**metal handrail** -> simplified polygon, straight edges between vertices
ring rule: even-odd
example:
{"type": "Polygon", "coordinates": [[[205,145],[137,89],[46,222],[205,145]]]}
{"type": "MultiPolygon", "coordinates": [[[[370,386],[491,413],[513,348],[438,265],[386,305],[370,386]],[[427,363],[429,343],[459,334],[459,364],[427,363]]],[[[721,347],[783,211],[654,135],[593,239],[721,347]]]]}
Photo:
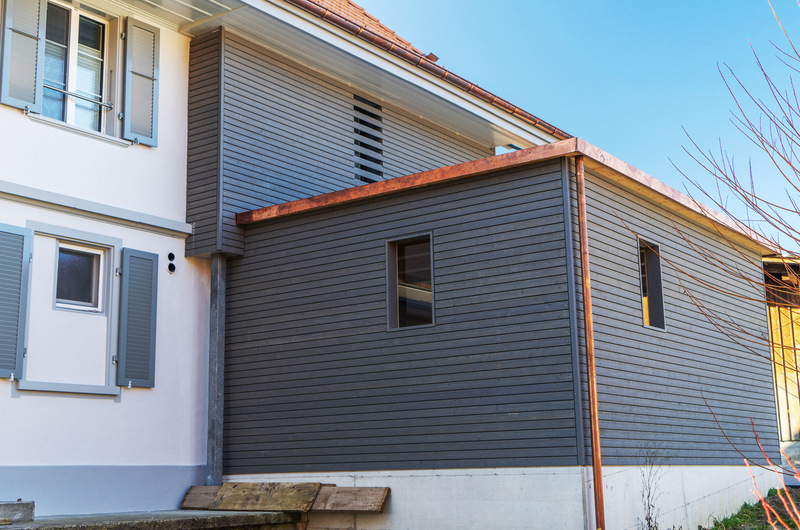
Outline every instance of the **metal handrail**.
{"type": "Polygon", "coordinates": [[[113,104],[95,100],[77,93],[70,92],[59,88],[44,84],[44,87],[57,92],[80,99],[94,104],[107,109],[113,109],[113,104]]]}

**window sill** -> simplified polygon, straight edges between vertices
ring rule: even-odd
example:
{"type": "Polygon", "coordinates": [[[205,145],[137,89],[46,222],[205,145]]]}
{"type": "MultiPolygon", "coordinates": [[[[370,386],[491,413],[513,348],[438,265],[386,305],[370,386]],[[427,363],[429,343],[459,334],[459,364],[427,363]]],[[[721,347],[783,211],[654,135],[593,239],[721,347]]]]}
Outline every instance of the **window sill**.
{"type": "Polygon", "coordinates": [[[53,392],[115,396],[119,396],[121,393],[120,387],[114,386],[91,385],[79,384],[57,383],[45,382],[22,380],[18,380],[17,390],[25,391],[53,392]]]}
{"type": "Polygon", "coordinates": [[[63,122],[50,118],[35,114],[27,114],[32,121],[50,126],[91,138],[103,141],[122,147],[128,147],[134,144],[131,141],[118,138],[63,122]]]}
{"type": "Polygon", "coordinates": [[[395,332],[409,330],[417,330],[436,327],[436,322],[433,323],[416,325],[399,327],[388,327],[386,332],[395,332]]]}

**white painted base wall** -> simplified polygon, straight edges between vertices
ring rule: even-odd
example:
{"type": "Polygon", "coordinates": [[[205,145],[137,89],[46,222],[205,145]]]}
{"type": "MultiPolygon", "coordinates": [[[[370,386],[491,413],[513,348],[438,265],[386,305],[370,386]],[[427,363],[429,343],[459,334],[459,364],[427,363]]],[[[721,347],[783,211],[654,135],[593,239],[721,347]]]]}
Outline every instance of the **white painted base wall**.
{"type": "MultiPolygon", "coordinates": [[[[593,494],[591,488],[591,468],[573,467],[389,471],[340,473],[300,473],[227,475],[225,482],[319,482],[347,486],[390,486],[391,493],[383,514],[310,514],[308,529],[388,530],[415,529],[569,529],[594,528],[593,494]]],[[[745,466],[665,466],[656,493],[659,526],[666,528],[694,529],[738,510],[742,503],[755,501],[752,481],[745,466]]],[[[606,529],[636,529],[643,516],[642,483],[639,467],[604,467],[604,488],[606,529]]],[[[780,483],[776,475],[755,468],[758,486],[764,492],[780,483]]]]}
{"type": "MultiPolygon", "coordinates": [[[[704,527],[711,525],[715,518],[720,519],[737,511],[744,502],[756,502],[753,481],[746,467],[742,466],[665,466],[655,491],[657,520],[661,528],[681,527],[685,530],[695,530],[700,524],[704,527]]],[[[605,466],[603,470],[606,528],[611,529],[637,529],[643,513],[641,468],[625,466],[605,466]]],[[[758,487],[765,495],[770,488],[780,486],[780,478],[775,474],[759,468],[751,467],[758,487]]],[[[594,496],[590,491],[590,500],[594,496]]]]}
{"type": "Polygon", "coordinates": [[[337,515],[311,514],[308,529],[466,529],[473,528],[534,529],[579,529],[584,527],[582,489],[583,473],[580,467],[389,471],[346,473],[270,474],[225,476],[225,482],[316,482],[331,483],[340,486],[390,486],[391,492],[383,514],[337,515]]]}

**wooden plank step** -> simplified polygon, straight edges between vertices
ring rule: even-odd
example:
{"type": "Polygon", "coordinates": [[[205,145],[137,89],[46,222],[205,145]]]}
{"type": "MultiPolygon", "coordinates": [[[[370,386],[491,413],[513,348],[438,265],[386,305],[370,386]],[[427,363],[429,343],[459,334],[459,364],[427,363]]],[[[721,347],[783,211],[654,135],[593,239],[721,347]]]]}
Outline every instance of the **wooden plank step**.
{"type": "Polygon", "coordinates": [[[207,509],[214,510],[307,512],[311,507],[321,487],[321,483],[224,483],[207,509]]]}
{"type": "Polygon", "coordinates": [[[214,500],[221,486],[191,486],[187,492],[183,500],[180,505],[180,509],[185,510],[206,510],[214,500]]]}
{"type": "Polygon", "coordinates": [[[324,485],[320,489],[311,507],[311,511],[340,512],[381,513],[390,491],[389,487],[340,487],[324,485]]]}

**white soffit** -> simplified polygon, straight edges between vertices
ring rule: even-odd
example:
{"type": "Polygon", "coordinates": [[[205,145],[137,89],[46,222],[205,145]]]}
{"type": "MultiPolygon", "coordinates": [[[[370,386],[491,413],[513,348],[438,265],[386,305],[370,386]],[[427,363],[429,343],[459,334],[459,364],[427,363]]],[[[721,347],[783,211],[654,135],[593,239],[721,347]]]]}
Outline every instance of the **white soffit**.
{"type": "Polygon", "coordinates": [[[153,17],[176,29],[188,25],[213,18],[244,5],[240,0],[118,0],[119,3],[129,6],[133,11],[148,14],[153,17]]]}
{"type": "MultiPolygon", "coordinates": [[[[186,2],[225,2],[229,10],[183,25],[179,31],[190,36],[201,35],[218,27],[223,26],[310,68],[374,95],[466,137],[487,145],[503,145],[512,143],[525,147],[553,142],[556,138],[509,114],[381,50],[310,14],[281,1],[280,5],[264,0],[186,0],[186,2]],[[235,9],[233,2],[250,6],[243,9],[235,9]]],[[[156,0],[165,6],[179,0],[156,0]]],[[[132,0],[137,5],[152,0],[132,0]]]]}

